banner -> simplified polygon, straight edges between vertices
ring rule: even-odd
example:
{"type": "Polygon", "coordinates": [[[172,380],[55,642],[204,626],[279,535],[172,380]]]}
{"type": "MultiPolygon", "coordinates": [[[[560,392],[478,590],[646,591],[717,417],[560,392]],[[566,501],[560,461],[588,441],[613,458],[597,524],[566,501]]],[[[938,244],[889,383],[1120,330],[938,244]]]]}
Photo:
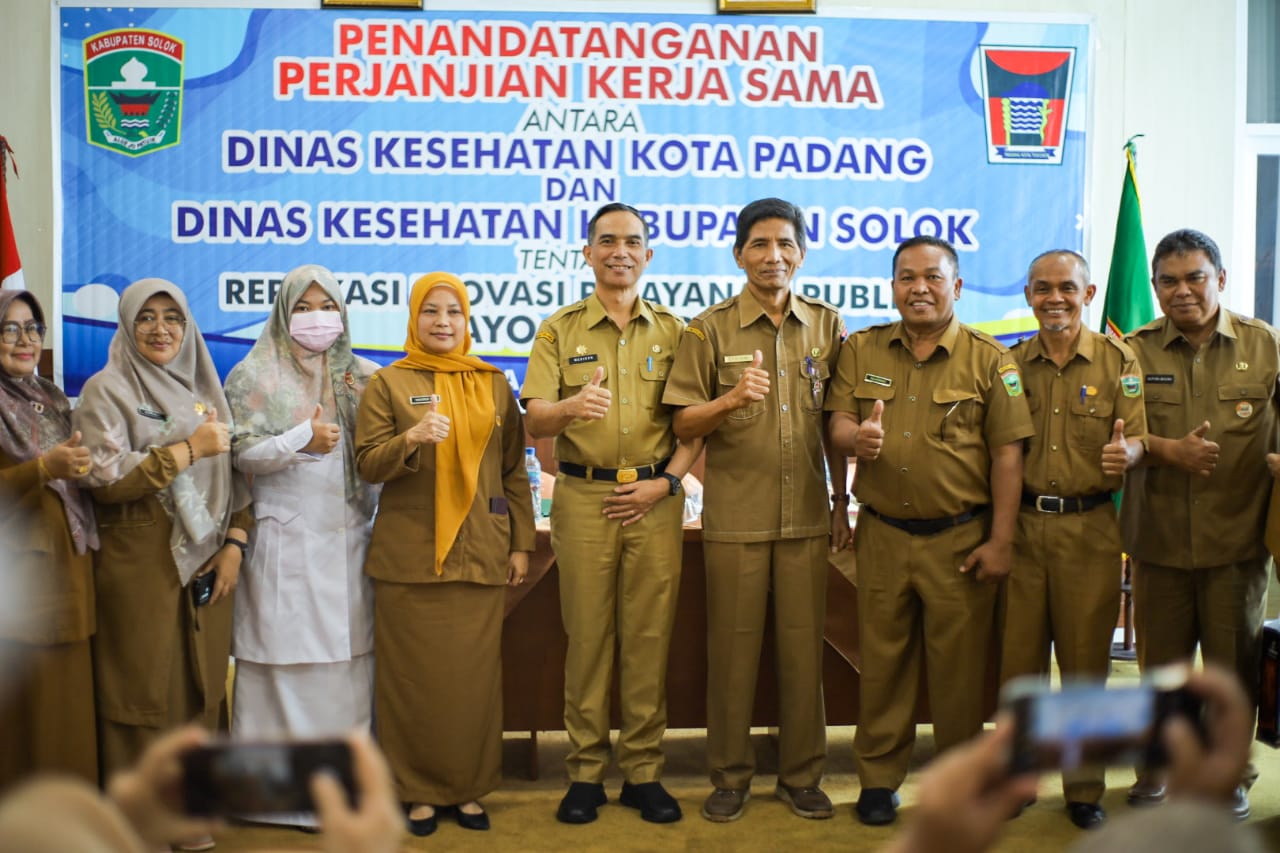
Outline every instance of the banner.
{"type": "Polygon", "coordinates": [[[477,2],[473,10],[416,12],[62,6],[58,11],[60,80],[62,369],[69,394],[105,362],[119,292],[132,280],[157,275],[182,285],[224,376],[257,336],[285,272],[304,262],[332,268],[345,290],[356,348],[384,363],[399,355],[410,283],[427,270],[451,270],[468,282],[476,351],[520,381],[536,327],[545,316],[591,292],[593,281],[582,255],[586,221],[600,205],[619,199],[643,210],[654,252],[641,292],[689,317],[741,290],[743,280],[732,256],[736,212],[748,201],[770,195],[794,201],[806,211],[808,254],[794,286],[838,307],[850,329],[894,319],[890,262],[896,243],[915,234],[935,234],[956,244],[964,282],[960,318],[1006,337],[1034,327],[1021,295],[1026,263],[1047,247],[1082,249],[1090,27],[1078,19],[1029,22],[838,17],[509,11],[477,2]]]}

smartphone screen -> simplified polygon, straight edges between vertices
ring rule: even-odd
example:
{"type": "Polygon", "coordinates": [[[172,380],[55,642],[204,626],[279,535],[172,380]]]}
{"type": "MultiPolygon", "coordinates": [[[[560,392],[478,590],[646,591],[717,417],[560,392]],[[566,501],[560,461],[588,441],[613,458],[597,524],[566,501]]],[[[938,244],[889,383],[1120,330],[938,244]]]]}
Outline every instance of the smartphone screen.
{"type": "Polygon", "coordinates": [[[1041,679],[1032,683],[1011,682],[1005,693],[1005,704],[1014,712],[1015,732],[1011,764],[1014,772],[1037,770],[1071,770],[1086,766],[1103,766],[1147,762],[1158,726],[1156,691],[1151,685],[1145,684],[1108,689],[1103,684],[1066,684],[1058,691],[1050,691],[1041,679]]]}
{"type": "Polygon", "coordinates": [[[347,792],[348,801],[355,807],[356,797],[350,746],[344,741],[265,743],[223,743],[195,748],[182,755],[184,807],[188,814],[203,816],[242,816],[315,811],[309,790],[309,780],[314,773],[324,770],[333,774],[347,792]]]}

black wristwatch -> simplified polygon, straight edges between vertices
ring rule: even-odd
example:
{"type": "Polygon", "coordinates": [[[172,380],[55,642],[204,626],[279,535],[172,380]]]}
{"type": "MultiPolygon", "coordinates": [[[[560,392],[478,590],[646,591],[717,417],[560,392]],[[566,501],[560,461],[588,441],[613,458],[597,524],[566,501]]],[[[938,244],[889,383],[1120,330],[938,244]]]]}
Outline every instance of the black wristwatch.
{"type": "Polygon", "coordinates": [[[666,472],[657,475],[669,481],[670,485],[669,496],[674,496],[680,493],[682,486],[680,478],[679,478],[672,474],[666,472]]]}

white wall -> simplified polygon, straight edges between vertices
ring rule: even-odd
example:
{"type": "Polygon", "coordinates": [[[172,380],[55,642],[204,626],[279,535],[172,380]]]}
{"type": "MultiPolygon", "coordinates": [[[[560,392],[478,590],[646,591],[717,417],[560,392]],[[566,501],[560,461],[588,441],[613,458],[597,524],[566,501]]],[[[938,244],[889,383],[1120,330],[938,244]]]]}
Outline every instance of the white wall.
{"type": "MultiPolygon", "coordinates": [[[[1148,249],[1166,232],[1181,227],[1197,227],[1218,240],[1226,259],[1235,258],[1233,203],[1237,125],[1236,41],[1241,2],[1227,0],[818,0],[820,10],[928,10],[951,14],[973,10],[1091,15],[1095,23],[1094,105],[1086,245],[1098,279],[1104,279],[1109,262],[1123,170],[1122,144],[1133,133],[1147,134],[1139,143],[1139,177],[1148,249]]],[[[54,164],[51,155],[51,0],[4,0],[0,44],[0,130],[17,152],[23,177],[9,182],[9,201],[28,286],[50,308],[54,262],[53,203],[54,164]]],[[[1252,305],[1252,274],[1232,275],[1226,302],[1248,313],[1252,305]]],[[[639,3],[649,10],[707,11],[714,0],[649,0],[639,3]]],[[[1027,259],[1046,247],[1028,238],[1027,259]]]]}

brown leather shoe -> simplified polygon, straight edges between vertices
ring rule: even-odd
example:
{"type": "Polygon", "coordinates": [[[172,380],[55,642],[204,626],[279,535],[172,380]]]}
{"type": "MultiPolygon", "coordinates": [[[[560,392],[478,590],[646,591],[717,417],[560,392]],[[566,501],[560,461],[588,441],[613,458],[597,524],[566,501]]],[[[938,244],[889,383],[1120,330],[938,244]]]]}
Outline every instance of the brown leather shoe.
{"type": "Polygon", "coordinates": [[[734,821],[741,817],[745,810],[745,806],[750,797],[749,789],[734,789],[716,788],[705,801],[701,811],[702,816],[709,821],[725,823],[734,821]]]}
{"type": "Polygon", "coordinates": [[[828,796],[818,787],[794,788],[779,782],[775,790],[775,796],[787,804],[796,815],[804,818],[815,819],[827,819],[832,817],[834,813],[834,808],[828,796]]]}

